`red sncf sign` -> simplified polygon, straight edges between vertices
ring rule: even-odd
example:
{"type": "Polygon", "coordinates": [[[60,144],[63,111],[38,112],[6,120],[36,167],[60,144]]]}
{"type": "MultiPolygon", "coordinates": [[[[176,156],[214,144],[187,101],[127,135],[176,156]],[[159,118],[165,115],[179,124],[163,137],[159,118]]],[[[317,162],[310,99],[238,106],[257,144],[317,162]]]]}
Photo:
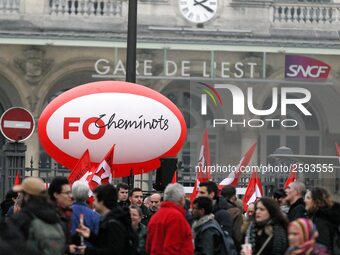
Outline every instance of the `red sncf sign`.
{"type": "Polygon", "coordinates": [[[25,140],[31,136],[34,131],[35,124],[34,119],[31,113],[25,109],[20,107],[14,107],[5,111],[1,117],[0,122],[0,128],[1,132],[8,140],[16,142],[20,142],[25,140]]]}

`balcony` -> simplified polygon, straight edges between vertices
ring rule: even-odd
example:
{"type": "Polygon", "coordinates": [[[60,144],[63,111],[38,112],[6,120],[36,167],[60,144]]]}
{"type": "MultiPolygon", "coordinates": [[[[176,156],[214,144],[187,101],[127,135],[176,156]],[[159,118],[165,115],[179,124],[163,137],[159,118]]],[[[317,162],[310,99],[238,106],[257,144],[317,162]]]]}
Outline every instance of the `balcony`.
{"type": "Polygon", "coordinates": [[[24,1],[20,0],[0,0],[0,14],[36,14],[50,15],[61,16],[111,16],[122,15],[122,4],[123,0],[43,0],[45,1],[27,0],[24,1]]]}
{"type": "Polygon", "coordinates": [[[19,14],[20,10],[20,0],[0,0],[0,14],[12,14],[14,13],[19,14]]]}
{"type": "Polygon", "coordinates": [[[122,0],[94,0],[96,1],[90,0],[50,0],[49,7],[49,15],[66,16],[111,16],[122,15],[122,0]]]}
{"type": "MultiPolygon", "coordinates": [[[[149,41],[170,41],[191,43],[195,40],[209,42],[214,38],[216,42],[223,44],[238,44],[243,41],[248,45],[261,45],[265,44],[282,46],[296,44],[296,38],[301,42],[311,44],[316,38],[321,46],[324,41],[327,45],[330,40],[334,47],[338,47],[339,43],[340,4],[332,3],[320,3],[289,1],[255,0],[251,1],[239,0],[229,4],[225,2],[223,7],[215,19],[201,27],[187,22],[178,13],[178,7],[176,1],[164,0],[138,0],[138,31],[140,40],[149,41]]],[[[126,34],[128,10],[128,1],[124,0],[0,0],[0,34],[9,37],[18,38],[23,37],[48,38],[52,40],[56,38],[78,39],[82,40],[93,39],[107,41],[113,40],[122,41],[126,40],[126,34]]]]}
{"type": "Polygon", "coordinates": [[[315,4],[311,3],[307,4],[289,4],[277,3],[272,5],[272,23],[277,24],[285,25],[290,24],[296,26],[310,25],[314,26],[316,25],[339,26],[339,13],[340,5],[328,4],[315,4]]]}

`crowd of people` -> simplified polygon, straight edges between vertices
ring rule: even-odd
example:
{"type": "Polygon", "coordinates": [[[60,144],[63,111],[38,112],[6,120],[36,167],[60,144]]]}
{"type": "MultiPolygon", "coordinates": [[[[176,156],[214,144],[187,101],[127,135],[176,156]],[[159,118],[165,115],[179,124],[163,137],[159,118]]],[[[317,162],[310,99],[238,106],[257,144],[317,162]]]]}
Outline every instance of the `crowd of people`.
{"type": "Polygon", "coordinates": [[[197,197],[191,204],[186,196],[183,186],[177,183],[169,184],[162,193],[155,192],[145,195],[140,188],[131,188],[123,182],[115,186],[110,184],[102,185],[90,191],[87,183],[76,181],[71,186],[66,177],[54,177],[47,190],[42,178],[28,177],[6,194],[5,200],[1,203],[0,236],[0,254],[22,254],[61,255],[65,254],[124,255],[172,255],[212,255],[261,254],[266,255],[321,254],[340,255],[340,204],[334,201],[326,189],[317,186],[306,191],[304,183],[297,181],[290,183],[287,189],[276,190],[271,197],[263,197],[248,205],[247,212],[243,211],[242,201],[237,198],[235,186],[226,186],[220,191],[214,181],[200,182],[197,197]]]}

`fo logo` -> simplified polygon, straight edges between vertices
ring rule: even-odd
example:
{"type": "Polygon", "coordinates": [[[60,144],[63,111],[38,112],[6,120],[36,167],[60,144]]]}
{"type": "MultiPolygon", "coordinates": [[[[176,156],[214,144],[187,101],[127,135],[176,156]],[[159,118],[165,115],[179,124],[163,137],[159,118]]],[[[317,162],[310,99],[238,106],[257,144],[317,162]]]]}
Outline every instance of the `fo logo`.
{"type": "Polygon", "coordinates": [[[207,115],[207,95],[210,97],[214,104],[215,108],[217,108],[217,100],[221,107],[223,104],[221,98],[219,94],[213,86],[200,82],[198,83],[202,85],[203,85],[202,90],[203,94],[201,94],[201,114],[203,115],[207,115]]]}

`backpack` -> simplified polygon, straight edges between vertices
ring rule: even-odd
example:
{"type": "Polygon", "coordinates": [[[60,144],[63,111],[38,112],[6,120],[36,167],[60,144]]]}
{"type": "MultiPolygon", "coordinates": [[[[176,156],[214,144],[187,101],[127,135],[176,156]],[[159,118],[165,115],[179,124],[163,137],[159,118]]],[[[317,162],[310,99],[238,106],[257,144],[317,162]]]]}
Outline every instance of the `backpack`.
{"type": "Polygon", "coordinates": [[[236,248],[234,242],[232,238],[227,231],[223,231],[219,225],[212,222],[205,225],[203,225],[201,230],[199,231],[203,232],[208,229],[211,228],[212,228],[216,229],[222,238],[223,240],[223,245],[224,249],[225,250],[221,251],[220,255],[236,255],[238,254],[236,250],[236,248]]]}
{"type": "Polygon", "coordinates": [[[65,235],[63,231],[62,227],[59,223],[51,224],[47,223],[40,219],[35,216],[36,215],[30,214],[34,217],[30,225],[27,243],[33,248],[38,251],[42,255],[61,255],[65,253],[65,246],[66,242],[65,235]]]}

